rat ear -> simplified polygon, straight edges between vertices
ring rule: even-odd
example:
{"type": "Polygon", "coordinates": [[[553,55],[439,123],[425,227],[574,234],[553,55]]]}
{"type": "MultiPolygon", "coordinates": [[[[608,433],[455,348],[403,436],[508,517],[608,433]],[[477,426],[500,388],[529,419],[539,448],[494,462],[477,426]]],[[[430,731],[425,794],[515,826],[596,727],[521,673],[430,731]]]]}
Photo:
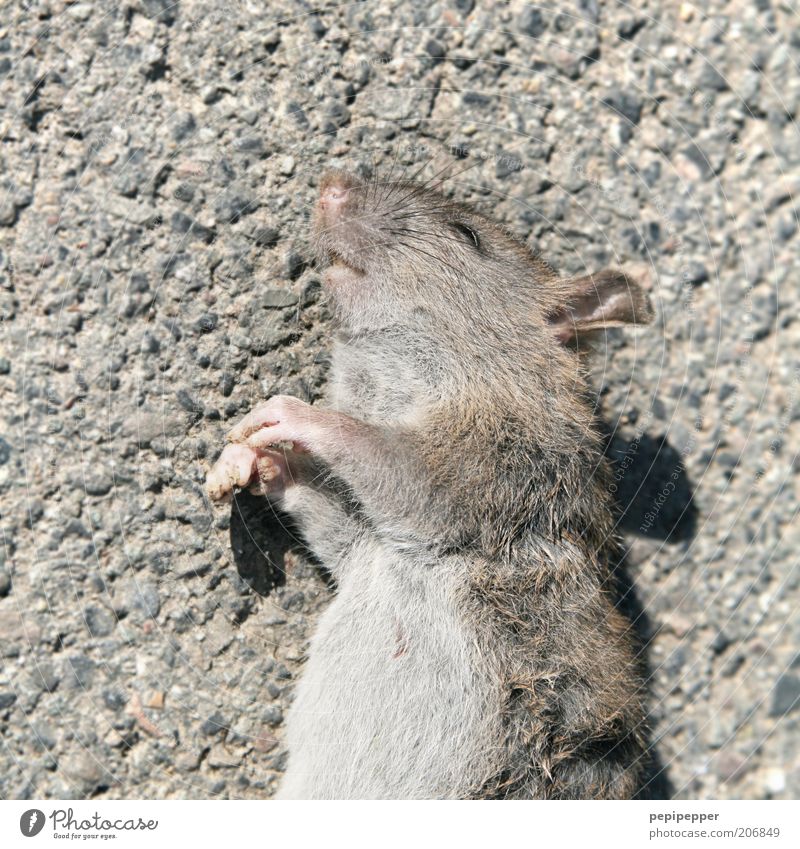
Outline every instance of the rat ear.
{"type": "Polygon", "coordinates": [[[635,279],[619,270],[607,269],[600,272],[568,281],[569,289],[564,306],[550,314],[548,318],[556,333],[558,340],[566,345],[575,345],[583,335],[606,328],[631,324],[646,324],[653,320],[653,312],[649,297],[635,279]]]}

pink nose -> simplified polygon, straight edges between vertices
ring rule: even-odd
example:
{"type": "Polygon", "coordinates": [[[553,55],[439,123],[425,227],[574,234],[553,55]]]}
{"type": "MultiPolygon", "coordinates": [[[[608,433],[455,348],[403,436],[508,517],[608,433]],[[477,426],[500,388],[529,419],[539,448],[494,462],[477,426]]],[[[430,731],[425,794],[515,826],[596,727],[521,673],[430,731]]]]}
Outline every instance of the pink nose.
{"type": "Polygon", "coordinates": [[[342,184],[332,183],[324,188],[320,195],[320,204],[323,209],[334,211],[340,209],[347,199],[350,190],[342,184]]]}

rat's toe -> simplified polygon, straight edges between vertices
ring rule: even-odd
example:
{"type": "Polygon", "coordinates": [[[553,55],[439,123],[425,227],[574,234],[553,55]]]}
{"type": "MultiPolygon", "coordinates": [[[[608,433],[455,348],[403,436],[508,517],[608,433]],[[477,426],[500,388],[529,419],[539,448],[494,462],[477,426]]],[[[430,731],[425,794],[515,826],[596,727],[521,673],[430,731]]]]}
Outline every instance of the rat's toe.
{"type": "Polygon", "coordinates": [[[248,486],[256,473],[256,467],[257,455],[245,445],[237,444],[231,444],[226,446],[219,458],[209,473],[206,480],[206,490],[210,498],[214,500],[220,500],[224,498],[235,488],[248,486]]]}

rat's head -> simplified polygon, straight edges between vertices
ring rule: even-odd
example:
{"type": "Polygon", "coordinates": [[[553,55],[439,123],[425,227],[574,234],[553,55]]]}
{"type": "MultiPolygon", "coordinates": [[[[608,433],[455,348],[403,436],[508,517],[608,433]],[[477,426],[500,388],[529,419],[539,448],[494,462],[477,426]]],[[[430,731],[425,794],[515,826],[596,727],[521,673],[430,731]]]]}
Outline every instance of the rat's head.
{"type": "Polygon", "coordinates": [[[362,315],[379,305],[398,322],[405,312],[420,308],[435,310],[454,300],[464,305],[475,297],[484,302],[490,297],[489,289],[500,278],[517,279],[529,271],[531,255],[527,248],[497,225],[472,210],[416,183],[361,181],[346,172],[328,172],[322,179],[314,220],[313,233],[318,255],[326,267],[324,282],[342,312],[362,315]]]}
{"type": "Polygon", "coordinates": [[[442,329],[453,329],[456,334],[490,329],[498,338],[530,333],[530,329],[554,331],[557,342],[572,344],[579,331],[650,320],[650,305],[638,284],[621,272],[608,272],[566,281],[532,253],[522,241],[486,217],[422,185],[403,181],[363,181],[343,171],[330,171],[323,176],[313,222],[313,237],[319,258],[326,267],[323,280],[346,324],[370,327],[387,323],[400,323],[421,312],[434,316],[442,329]]]}

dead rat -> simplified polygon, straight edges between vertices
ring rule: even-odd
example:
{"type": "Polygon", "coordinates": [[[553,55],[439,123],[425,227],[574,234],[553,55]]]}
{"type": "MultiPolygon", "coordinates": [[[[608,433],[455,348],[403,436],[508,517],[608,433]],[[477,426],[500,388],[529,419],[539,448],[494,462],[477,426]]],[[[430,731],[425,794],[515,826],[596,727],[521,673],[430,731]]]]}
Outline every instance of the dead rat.
{"type": "Polygon", "coordinates": [[[323,178],[312,232],[338,323],[326,406],[310,406],[293,397],[275,396],[240,421],[208,478],[209,495],[221,499],[237,487],[256,487],[296,518],[311,548],[337,580],[336,596],[319,622],[287,721],[288,765],[278,798],[628,798],[635,794],[644,764],[644,683],[630,624],[612,603],[610,563],[617,552],[605,463],[575,342],[590,330],[651,320],[649,301],[638,284],[620,270],[563,280],[520,241],[487,218],[417,183],[364,181],[338,171],[323,178]]]}

